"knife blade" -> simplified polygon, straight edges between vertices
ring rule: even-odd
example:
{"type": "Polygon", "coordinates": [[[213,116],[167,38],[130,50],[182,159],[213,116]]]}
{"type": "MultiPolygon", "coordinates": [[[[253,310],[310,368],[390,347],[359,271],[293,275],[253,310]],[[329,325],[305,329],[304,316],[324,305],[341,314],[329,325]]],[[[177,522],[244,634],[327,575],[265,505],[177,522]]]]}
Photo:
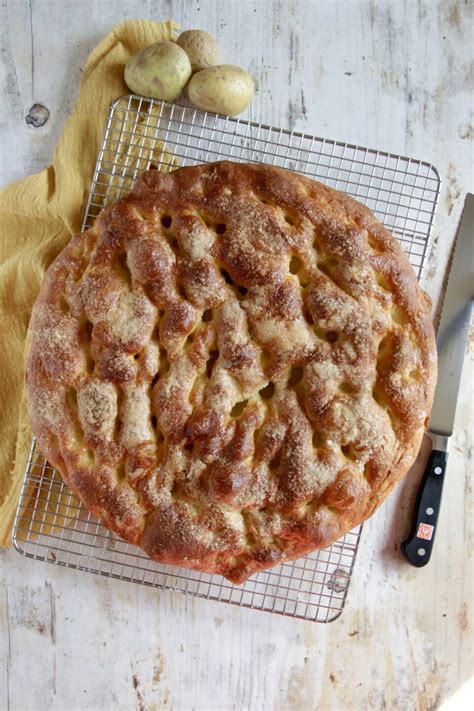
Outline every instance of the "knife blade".
{"type": "Polygon", "coordinates": [[[438,379],[428,433],[432,437],[433,447],[420,486],[415,504],[411,531],[406,540],[401,543],[400,549],[406,561],[417,567],[425,566],[429,561],[433,547],[447,463],[450,438],[452,434],[464,358],[468,337],[474,297],[474,195],[467,193],[457,235],[451,267],[448,278],[437,337],[438,363],[438,379]]]}

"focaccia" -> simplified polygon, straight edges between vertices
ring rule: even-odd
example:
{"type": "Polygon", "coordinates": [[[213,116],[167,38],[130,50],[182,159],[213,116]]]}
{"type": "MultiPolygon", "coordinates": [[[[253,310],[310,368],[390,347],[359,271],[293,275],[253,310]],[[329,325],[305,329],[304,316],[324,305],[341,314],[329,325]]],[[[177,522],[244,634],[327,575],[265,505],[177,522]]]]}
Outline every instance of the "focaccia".
{"type": "Polygon", "coordinates": [[[41,450],[80,499],[106,526],[159,561],[223,575],[239,583],[255,572],[326,546],[371,515],[415,460],[431,406],[436,376],[436,350],[429,302],[397,241],[364,206],[344,194],[295,173],[267,165],[223,162],[163,172],[148,170],[131,193],[99,214],[92,229],[74,237],[48,269],[30,323],[26,367],[30,419],[41,450]]]}

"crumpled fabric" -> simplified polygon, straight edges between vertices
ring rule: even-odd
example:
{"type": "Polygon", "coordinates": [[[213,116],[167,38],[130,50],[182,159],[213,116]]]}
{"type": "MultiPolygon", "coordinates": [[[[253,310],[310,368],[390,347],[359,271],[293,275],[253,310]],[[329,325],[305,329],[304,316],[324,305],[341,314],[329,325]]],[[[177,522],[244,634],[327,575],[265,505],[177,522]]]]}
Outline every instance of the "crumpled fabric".
{"type": "Polygon", "coordinates": [[[124,66],[129,57],[152,42],[176,39],[180,27],[171,20],[159,23],[145,20],[130,20],[117,25],[92,51],[83,71],[78,98],[56,148],[52,165],[40,172],[10,185],[0,192],[0,315],[1,337],[0,360],[0,391],[2,400],[0,410],[0,545],[9,546],[14,518],[23,480],[32,438],[29,426],[24,388],[23,358],[29,317],[45,271],[54,258],[80,228],[110,105],[115,99],[129,92],[123,80],[124,66]]]}

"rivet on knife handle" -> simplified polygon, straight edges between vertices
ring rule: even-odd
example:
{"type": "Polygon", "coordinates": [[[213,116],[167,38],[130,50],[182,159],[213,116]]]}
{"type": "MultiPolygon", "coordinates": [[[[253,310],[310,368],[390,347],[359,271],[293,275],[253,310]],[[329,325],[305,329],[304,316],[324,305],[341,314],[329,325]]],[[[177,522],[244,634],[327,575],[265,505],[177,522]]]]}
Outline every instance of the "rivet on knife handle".
{"type": "Polygon", "coordinates": [[[407,562],[417,567],[421,567],[427,564],[430,558],[435,536],[448,455],[446,451],[433,449],[430,455],[420,487],[414,509],[412,528],[408,538],[401,544],[400,549],[407,562]]]}

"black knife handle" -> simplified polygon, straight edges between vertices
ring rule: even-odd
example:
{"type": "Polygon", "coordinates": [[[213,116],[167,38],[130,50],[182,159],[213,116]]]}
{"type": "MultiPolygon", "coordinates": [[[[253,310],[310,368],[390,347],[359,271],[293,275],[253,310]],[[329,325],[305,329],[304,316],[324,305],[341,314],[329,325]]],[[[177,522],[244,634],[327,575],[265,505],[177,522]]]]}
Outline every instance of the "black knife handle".
{"type": "Polygon", "coordinates": [[[412,528],[406,540],[401,543],[400,550],[407,562],[416,567],[423,567],[429,562],[433,546],[441,501],[443,485],[448,456],[448,452],[433,449],[430,455],[417,496],[414,510],[412,528]]]}

